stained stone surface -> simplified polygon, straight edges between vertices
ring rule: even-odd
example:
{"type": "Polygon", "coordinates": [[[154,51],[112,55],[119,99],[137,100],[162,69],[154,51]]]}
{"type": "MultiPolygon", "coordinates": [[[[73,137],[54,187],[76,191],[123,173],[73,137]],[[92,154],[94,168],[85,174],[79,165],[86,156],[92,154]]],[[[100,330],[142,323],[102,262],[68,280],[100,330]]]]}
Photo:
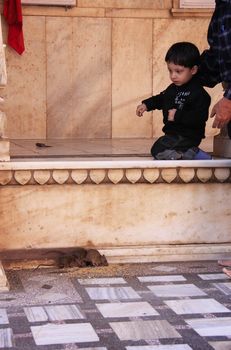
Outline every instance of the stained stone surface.
{"type": "Polygon", "coordinates": [[[123,264],[92,268],[72,268],[60,270],[56,268],[41,268],[34,270],[7,270],[6,274],[10,285],[10,291],[0,293],[0,349],[29,350],[147,350],[231,350],[231,304],[227,276],[222,274],[222,268],[215,262],[209,261],[195,262],[173,263],[123,264]]]}

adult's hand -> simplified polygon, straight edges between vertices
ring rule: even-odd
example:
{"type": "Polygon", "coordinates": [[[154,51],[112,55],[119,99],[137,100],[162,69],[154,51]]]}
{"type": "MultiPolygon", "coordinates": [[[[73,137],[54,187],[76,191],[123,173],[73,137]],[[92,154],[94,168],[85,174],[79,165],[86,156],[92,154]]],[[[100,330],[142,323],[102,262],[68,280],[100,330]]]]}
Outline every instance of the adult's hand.
{"type": "Polygon", "coordinates": [[[215,119],[212,126],[214,128],[223,128],[231,119],[231,100],[228,99],[224,97],[216,103],[212,109],[210,116],[211,118],[215,116],[215,119]]]}

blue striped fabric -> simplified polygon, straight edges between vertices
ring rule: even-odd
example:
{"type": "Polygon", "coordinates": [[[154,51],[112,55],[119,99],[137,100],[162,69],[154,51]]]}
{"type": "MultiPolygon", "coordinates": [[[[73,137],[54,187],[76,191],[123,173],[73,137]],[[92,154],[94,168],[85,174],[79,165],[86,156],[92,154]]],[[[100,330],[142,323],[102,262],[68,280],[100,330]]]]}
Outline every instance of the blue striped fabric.
{"type": "Polygon", "coordinates": [[[202,83],[206,86],[212,87],[221,82],[226,82],[227,87],[224,93],[225,97],[231,100],[231,0],[216,0],[216,7],[211,20],[208,31],[208,41],[210,48],[202,53],[201,58],[201,63],[200,74],[202,81],[202,83]]]}

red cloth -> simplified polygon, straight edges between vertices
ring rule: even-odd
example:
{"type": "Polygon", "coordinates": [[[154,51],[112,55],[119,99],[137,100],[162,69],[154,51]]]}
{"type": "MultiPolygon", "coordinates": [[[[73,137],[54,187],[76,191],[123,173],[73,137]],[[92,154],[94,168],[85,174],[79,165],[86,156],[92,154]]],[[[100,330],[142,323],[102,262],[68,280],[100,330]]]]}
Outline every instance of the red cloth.
{"type": "Polygon", "coordinates": [[[25,49],[24,44],[23,32],[22,27],[22,15],[21,0],[4,0],[4,5],[3,14],[9,26],[8,33],[8,45],[10,45],[15,51],[21,55],[25,49]]]}

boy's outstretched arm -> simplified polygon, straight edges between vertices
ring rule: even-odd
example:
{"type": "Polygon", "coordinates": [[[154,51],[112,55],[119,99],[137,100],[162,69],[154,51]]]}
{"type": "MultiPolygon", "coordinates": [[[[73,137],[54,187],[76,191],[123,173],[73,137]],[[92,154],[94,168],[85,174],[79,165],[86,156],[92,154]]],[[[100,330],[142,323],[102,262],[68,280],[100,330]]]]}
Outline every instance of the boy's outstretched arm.
{"type": "Polygon", "coordinates": [[[143,103],[139,105],[138,104],[136,111],[136,115],[139,117],[143,116],[143,114],[146,110],[147,112],[147,108],[145,104],[143,103]]]}

